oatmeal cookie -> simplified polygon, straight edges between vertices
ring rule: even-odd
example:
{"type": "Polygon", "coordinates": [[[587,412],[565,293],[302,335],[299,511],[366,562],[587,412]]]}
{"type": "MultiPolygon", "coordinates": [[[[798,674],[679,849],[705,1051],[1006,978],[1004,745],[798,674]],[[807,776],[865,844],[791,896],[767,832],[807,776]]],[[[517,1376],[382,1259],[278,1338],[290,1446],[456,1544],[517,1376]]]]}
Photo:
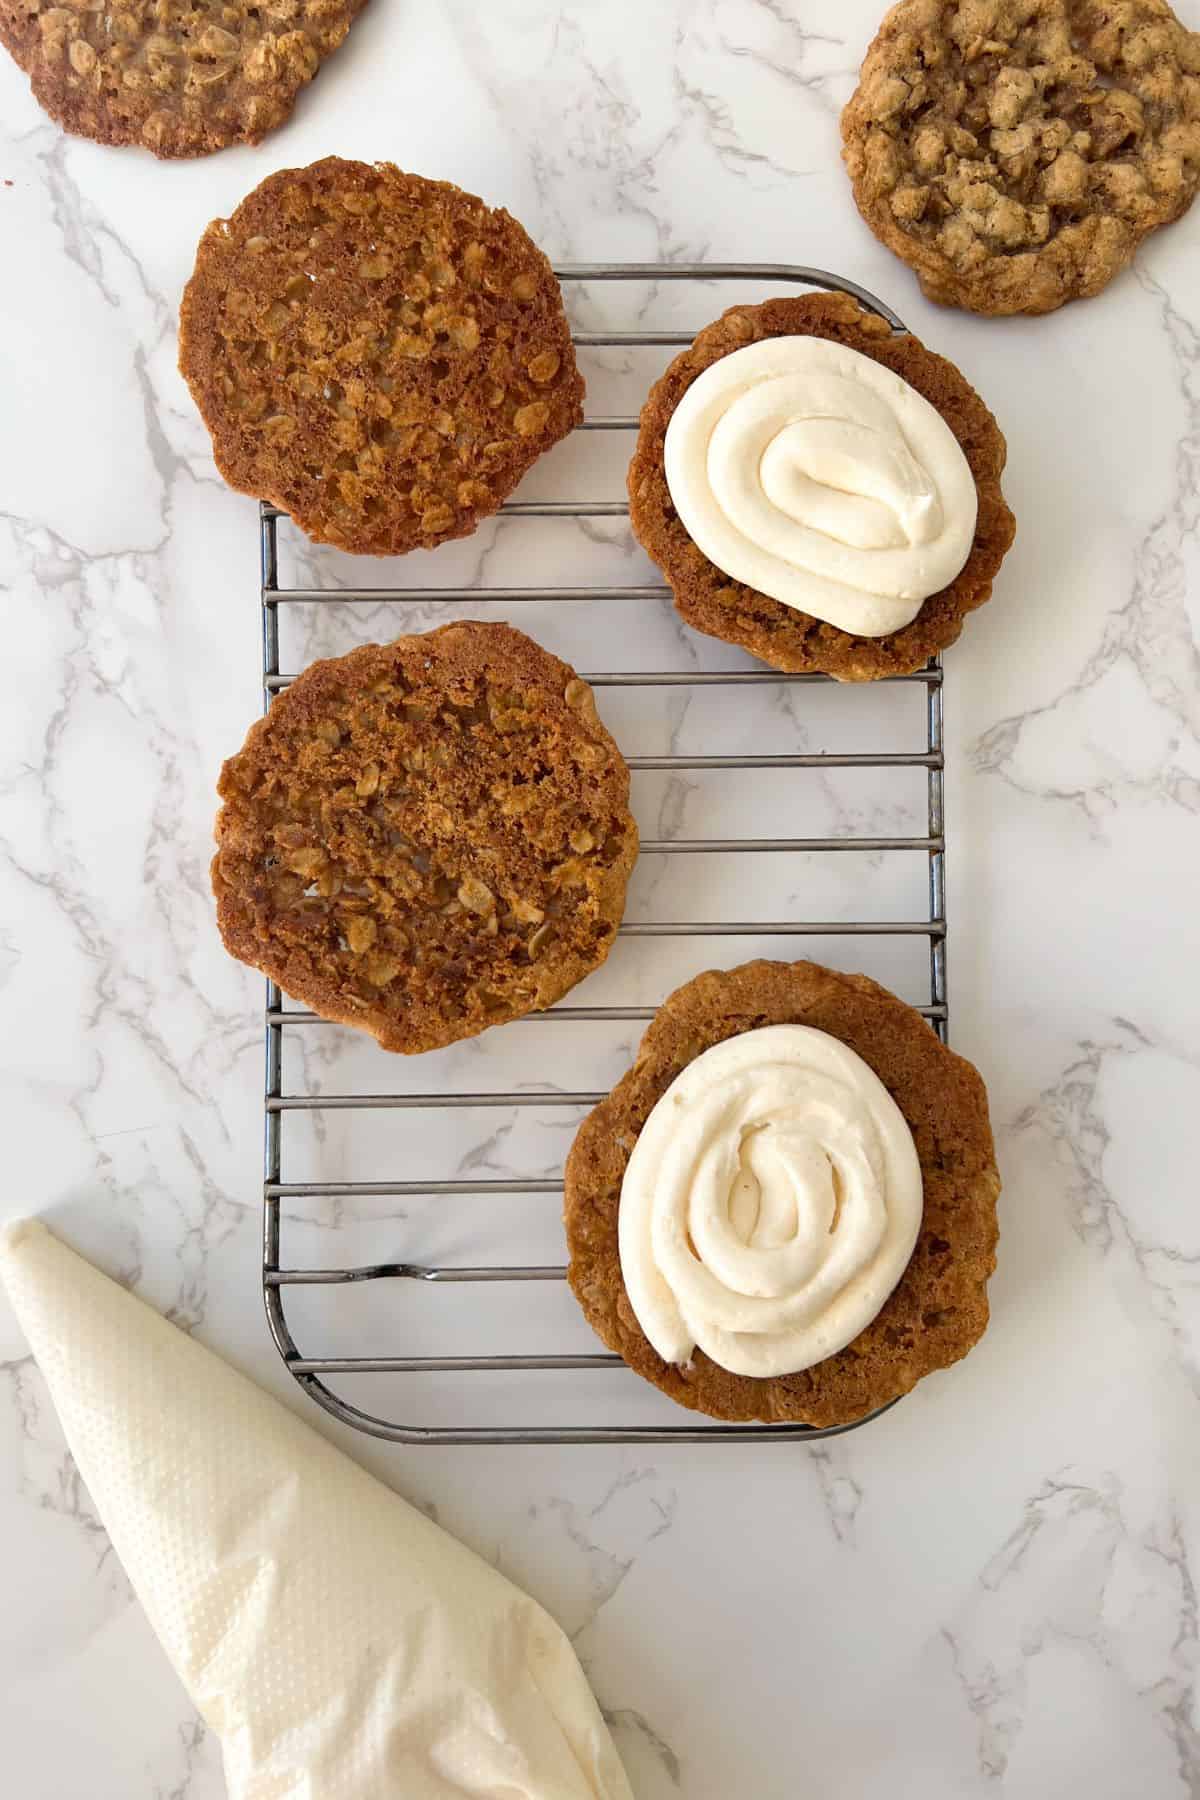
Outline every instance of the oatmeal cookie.
{"type": "Polygon", "coordinates": [[[979,1340],[988,1322],[986,1283],[996,1264],[998,1178],[984,1086],[974,1067],[944,1047],[919,1013],[864,976],[840,974],[812,963],[755,961],[729,971],[707,971],[670,995],[648,1028],[631,1069],[580,1128],[567,1161],[564,1204],[571,1285],[593,1329],[627,1364],[681,1404],[723,1419],[830,1426],[855,1421],[910,1391],[923,1376],[958,1361],[979,1340]],[[847,1044],[874,1070],[898,1105],[913,1135],[923,1179],[923,1220],[908,1268],[876,1317],[847,1347],[800,1373],[764,1378],[733,1375],[697,1350],[686,1368],[667,1363],[652,1348],[635,1317],[623,1283],[618,1240],[618,1214],[623,1176],[634,1144],[653,1107],[682,1070],[709,1047],[744,1032],[785,1022],[814,1027],[847,1044]]]}
{"type": "Polygon", "coordinates": [[[216,465],[232,487],[279,504],[313,539],[359,553],[394,554],[464,536],[498,508],[539,455],[580,423],[583,393],[558,284],[547,260],[513,218],[454,186],[404,173],[394,166],[330,159],[270,176],[226,219],[207,227],[181,307],[179,364],[212,436],[216,465]]]}
{"type": "Polygon", "coordinates": [[[108,8],[93,0],[0,0],[0,41],[30,78],[35,99],[66,130],[108,145],[142,145],[164,159],[200,156],[236,143],[255,144],[289,117],[299,92],[341,44],[366,0],[221,0],[115,0],[108,8]]]}
{"type": "Polygon", "coordinates": [[[902,0],[886,16],[862,66],[860,85],[842,114],[843,152],[859,210],[877,238],[912,267],[929,299],[991,315],[1048,312],[1075,298],[1096,295],[1130,260],[1145,235],[1184,213],[1200,185],[1200,34],[1185,29],[1164,0],[902,0]]]}
{"type": "Polygon", "coordinates": [[[221,772],[213,883],[225,947],[325,1017],[367,1029],[388,1051],[415,1052],[438,1047],[553,1003],[606,957],[615,936],[637,847],[626,764],[597,715],[591,689],[569,667],[509,625],[465,621],[314,664],[281,693],[221,772]]]}
{"type": "Polygon", "coordinates": [[[960,636],[965,616],[990,598],[994,576],[1013,539],[1016,524],[1000,490],[1007,446],[992,414],[956,367],[909,334],[895,335],[883,320],[843,294],[814,294],[731,308],[674,360],[647,397],[628,479],[632,530],[667,577],[679,612],[694,628],[742,647],[784,672],[822,671],[840,680],[869,680],[913,671],[960,636]],[[893,370],[936,408],[956,436],[976,481],[978,510],[974,542],[966,563],[948,587],[928,597],[911,623],[883,637],[858,637],[731,579],[699,551],[673,507],[664,467],[664,443],[671,416],[687,388],[702,372],[723,357],[763,338],[795,334],[816,335],[857,350],[893,370]]]}

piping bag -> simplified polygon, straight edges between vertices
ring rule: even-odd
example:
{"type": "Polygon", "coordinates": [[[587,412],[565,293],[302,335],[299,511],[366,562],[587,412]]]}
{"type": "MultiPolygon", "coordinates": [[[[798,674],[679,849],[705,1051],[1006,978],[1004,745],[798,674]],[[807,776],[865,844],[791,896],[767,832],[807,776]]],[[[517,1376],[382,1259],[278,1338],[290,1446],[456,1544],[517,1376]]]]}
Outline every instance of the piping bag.
{"type": "Polygon", "coordinates": [[[229,1800],[494,1800],[633,1800],[613,1743],[568,1639],[540,1606],[249,1380],[87,1263],[36,1221],[22,1221],[0,1235],[0,1275],[50,1390],[72,1454],[150,1622],[199,1712],[221,1740],[229,1800]]]}

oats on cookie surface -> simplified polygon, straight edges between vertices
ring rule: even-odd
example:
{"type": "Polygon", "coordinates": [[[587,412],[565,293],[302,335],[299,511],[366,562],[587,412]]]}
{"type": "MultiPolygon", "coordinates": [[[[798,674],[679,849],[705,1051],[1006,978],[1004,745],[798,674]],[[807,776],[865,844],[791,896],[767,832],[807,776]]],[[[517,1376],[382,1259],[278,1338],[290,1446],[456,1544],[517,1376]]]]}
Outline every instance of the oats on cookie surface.
{"type": "Polygon", "coordinates": [[[859,87],[842,114],[843,152],[860,211],[879,239],[914,268],[929,298],[987,314],[1042,313],[1099,291],[1131,259],[1142,237],[1185,212],[1200,185],[1200,34],[1186,30],[1163,0],[902,0],[887,16],[862,65],[859,87]]]}
{"type": "Polygon", "coordinates": [[[605,959],[614,940],[637,847],[626,765],[593,708],[581,705],[575,672],[511,626],[467,621],[315,664],[281,694],[222,771],[213,882],[225,946],[324,1016],[361,1025],[390,1050],[415,1052],[447,1044],[551,1003],[605,959]]]}
{"type": "Polygon", "coordinates": [[[108,144],[143,146],[161,157],[192,157],[241,142],[254,144],[289,117],[299,92],[343,41],[366,0],[175,0],[115,0],[111,7],[41,0],[0,0],[0,41],[30,77],[34,95],[49,114],[69,131],[108,144]]]}
{"type": "Polygon", "coordinates": [[[452,185],[404,173],[391,164],[369,165],[333,157],[266,178],[227,220],[213,221],[203,236],[180,312],[180,366],[211,434],[218,468],[233,487],[281,505],[312,538],[361,554],[395,554],[466,535],[498,508],[541,453],[580,423],[583,394],[559,287],[548,261],[511,216],[452,185]]]}

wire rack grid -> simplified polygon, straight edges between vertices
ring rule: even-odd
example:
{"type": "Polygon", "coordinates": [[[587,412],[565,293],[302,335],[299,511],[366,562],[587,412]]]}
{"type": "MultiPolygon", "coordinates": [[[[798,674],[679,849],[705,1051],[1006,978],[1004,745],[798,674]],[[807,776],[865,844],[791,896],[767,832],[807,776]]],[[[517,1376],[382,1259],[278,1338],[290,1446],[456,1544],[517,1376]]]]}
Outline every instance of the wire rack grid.
{"type": "MultiPolygon", "coordinates": [[[[578,1371],[581,1385],[589,1372],[621,1365],[610,1353],[449,1355],[309,1356],[302,1352],[289,1321],[285,1297],[292,1287],[362,1284],[522,1284],[525,1292],[566,1279],[563,1266],[384,1261],[322,1268],[287,1267],[281,1259],[281,1215],[290,1202],[366,1196],[542,1195],[561,1198],[561,1178],[531,1178],[295,1182],[282,1179],[284,1121],[298,1111],[550,1106],[590,1107],[604,1096],[597,1092],[405,1092],[327,1095],[285,1092],[283,1034],[324,1023],[309,1011],[285,1005],[279,987],[267,982],[265,1021],[265,1081],[263,1291],[270,1331],[286,1367],[311,1398],[341,1422],[379,1438],[411,1444],[551,1444],[817,1441],[869,1421],[825,1429],[796,1425],[733,1425],[710,1421],[663,1425],[510,1425],[487,1423],[406,1424],[351,1402],[331,1389],[329,1378],[380,1374],[469,1376],[478,1371],[510,1371],[536,1379],[538,1371],[578,1371]]],[[[928,1002],[919,1008],[944,1042],[947,1032],[943,716],[943,674],[936,658],[926,668],[898,680],[923,686],[925,741],[920,750],[627,757],[631,771],[689,771],[911,768],[925,771],[927,830],[920,836],[747,837],[642,839],[641,855],[685,856],[701,851],[754,857],[781,851],[918,852],[927,862],[925,917],[881,920],[674,921],[626,922],[620,936],[715,937],[778,935],[783,938],[916,936],[928,942],[928,1002]]],[[[519,613],[525,601],[570,605],[613,600],[653,603],[670,595],[663,584],[440,588],[291,588],[280,584],[279,510],[265,503],[260,508],[263,709],[292,677],[280,670],[280,610],[289,607],[491,599],[519,613]]],[[[617,282],[734,284],[756,283],[847,292],[902,334],[905,325],[883,302],[854,283],[822,270],[785,264],[576,265],[556,269],[563,286],[617,282]]],[[[827,677],[757,668],[726,671],[580,671],[596,690],[826,683],[827,677]]],[[[580,349],[675,349],[691,343],[695,331],[636,328],[573,332],[580,349]]],[[[517,500],[502,507],[505,518],[596,519],[628,515],[625,500],[517,500]]],[[[534,1018],[586,1024],[649,1021],[654,1007],[570,1004],[569,1000],[534,1018]]],[[[635,416],[590,416],[581,425],[584,432],[633,433],[639,422],[635,416]]]]}

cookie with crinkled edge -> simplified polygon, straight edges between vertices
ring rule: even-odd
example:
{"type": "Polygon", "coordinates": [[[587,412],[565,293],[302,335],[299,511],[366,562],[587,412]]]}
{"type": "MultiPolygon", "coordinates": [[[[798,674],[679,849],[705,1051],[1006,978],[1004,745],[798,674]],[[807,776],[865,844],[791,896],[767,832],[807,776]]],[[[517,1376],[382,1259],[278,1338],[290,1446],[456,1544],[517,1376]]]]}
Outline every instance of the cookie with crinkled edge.
{"type": "Polygon", "coordinates": [[[1013,539],[1016,524],[1001,491],[1000,477],[1006,460],[1006,442],[989,409],[957,368],[908,333],[894,334],[886,322],[844,294],[813,294],[730,308],[673,361],[646,400],[628,479],[632,530],[665,575],[680,614],[696,629],[742,647],[783,672],[823,672],[841,680],[869,680],[911,672],[959,638],[966,615],[989,599],[995,575],[1013,539]],[[975,479],[978,497],[976,533],[967,561],[949,586],[926,598],[915,618],[899,630],[878,638],[856,636],[732,579],[702,554],[674,509],[665,474],[664,443],[671,417],[691,382],[720,358],[761,339],[789,335],[819,336],[868,355],[904,379],[938,410],[958,440],[975,479]]]}
{"type": "Polygon", "coordinates": [[[289,117],[299,93],[343,41],[366,0],[224,0],[214,5],[193,0],[115,0],[104,6],[84,0],[0,0],[0,41],[30,78],[33,94],[45,111],[69,132],[109,145],[138,145],[163,158],[195,157],[238,143],[255,144],[289,117]]]}
{"type": "Polygon", "coordinates": [[[1095,295],[1131,260],[1141,240],[1188,209],[1200,184],[1200,34],[1185,28],[1164,0],[903,0],[886,15],[862,65],[859,85],[842,115],[843,153],[859,210],[875,235],[913,269],[929,299],[987,315],[1044,314],[1075,298],[1095,295]]]}
{"type": "Polygon", "coordinates": [[[465,536],[500,506],[537,458],[581,421],[583,392],[558,283],[546,258],[514,218],[453,185],[405,173],[394,166],[331,158],[267,177],[226,220],[213,221],[204,233],[181,307],[179,364],[212,437],[216,466],[232,486],[283,507],[310,537],[361,554],[396,554],[465,536]]]}
{"type": "Polygon", "coordinates": [[[509,625],[466,621],[313,664],[279,695],[221,771],[212,879],[225,948],[324,1017],[368,1030],[387,1049],[411,1054],[445,1045],[551,1004],[605,959],[616,935],[637,847],[627,766],[598,717],[591,689],[571,668],[509,625]]]}
{"type": "Polygon", "coordinates": [[[998,1179],[984,1083],[973,1066],[946,1048],[920,1014],[865,976],[842,974],[809,962],[784,963],[761,960],[698,976],[668,997],[648,1028],[629,1072],[583,1122],[566,1164],[564,1214],[570,1258],[568,1280],[594,1330],[629,1366],[682,1405],[724,1420],[833,1426],[853,1422],[909,1392],[923,1376],[957,1362],[979,1340],[988,1322],[987,1282],[996,1265],[998,1179]],[[621,1186],[632,1149],[652,1109],[683,1069],[711,1046],[745,1032],[786,1022],[822,1029],[851,1048],[874,1070],[901,1110],[913,1135],[923,1177],[923,1219],[915,1249],[903,1277],[875,1319],[847,1347],[803,1372],[768,1378],[735,1376],[697,1349],[688,1368],[665,1363],[649,1343],[632,1310],[622,1276],[618,1237],[621,1186]]]}

